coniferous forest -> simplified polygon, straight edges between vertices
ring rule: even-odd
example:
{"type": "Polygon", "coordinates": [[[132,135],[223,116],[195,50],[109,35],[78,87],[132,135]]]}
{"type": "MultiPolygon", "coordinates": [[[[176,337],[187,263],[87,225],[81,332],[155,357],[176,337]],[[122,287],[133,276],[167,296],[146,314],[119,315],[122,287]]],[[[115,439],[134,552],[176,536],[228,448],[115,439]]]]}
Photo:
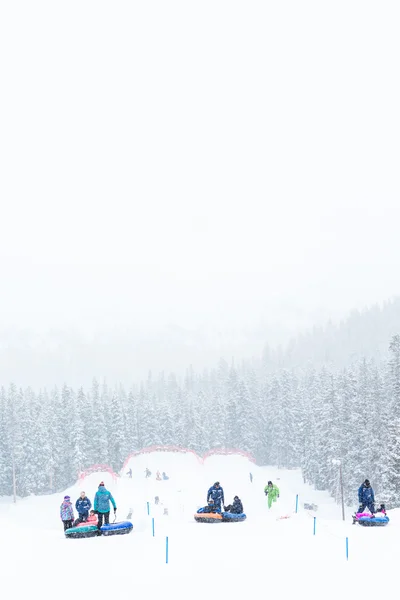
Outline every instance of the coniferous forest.
{"type": "Polygon", "coordinates": [[[342,464],[345,499],[348,504],[357,503],[357,488],[366,476],[371,480],[377,497],[392,507],[400,505],[400,334],[390,340],[388,358],[379,362],[369,359],[360,359],[344,368],[308,367],[274,370],[264,361],[242,362],[239,366],[221,359],[215,369],[200,374],[189,369],[181,381],[173,374],[154,377],[150,374],[145,382],[126,390],[123,386],[113,388],[94,379],[90,389],[73,389],[68,386],[35,392],[30,388],[20,389],[13,383],[0,391],[0,495],[12,495],[14,471],[16,477],[17,495],[44,494],[62,490],[76,481],[78,472],[94,464],[108,464],[118,471],[129,453],[151,445],[175,445],[190,448],[201,454],[212,448],[238,448],[252,452],[259,464],[302,469],[304,479],[320,490],[329,490],[334,497],[339,497],[338,459],[342,464]]]}

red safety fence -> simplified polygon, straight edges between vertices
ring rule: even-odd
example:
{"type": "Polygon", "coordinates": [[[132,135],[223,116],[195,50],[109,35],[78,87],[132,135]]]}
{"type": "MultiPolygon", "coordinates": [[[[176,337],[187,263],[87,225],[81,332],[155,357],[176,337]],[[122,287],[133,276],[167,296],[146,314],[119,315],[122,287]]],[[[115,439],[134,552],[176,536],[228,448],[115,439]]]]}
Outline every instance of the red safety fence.
{"type": "MultiPolygon", "coordinates": [[[[156,452],[174,452],[184,454],[188,453],[193,455],[201,465],[206,459],[214,455],[237,455],[245,457],[251,462],[256,463],[254,456],[251,453],[237,449],[214,448],[206,452],[203,456],[199,456],[196,452],[190,449],[176,446],[150,446],[134,452],[127,457],[123,465],[122,470],[126,468],[130,460],[135,457],[144,454],[148,454],[156,452]]],[[[115,483],[119,475],[115,473],[111,467],[107,465],[94,465],[79,473],[78,480],[81,481],[91,474],[97,472],[109,472],[115,483]]]]}
{"type": "Polygon", "coordinates": [[[114,482],[116,482],[119,475],[115,473],[111,467],[107,465],[94,465],[90,467],[79,473],[78,480],[81,481],[91,474],[98,472],[108,472],[112,477],[114,482]]]}

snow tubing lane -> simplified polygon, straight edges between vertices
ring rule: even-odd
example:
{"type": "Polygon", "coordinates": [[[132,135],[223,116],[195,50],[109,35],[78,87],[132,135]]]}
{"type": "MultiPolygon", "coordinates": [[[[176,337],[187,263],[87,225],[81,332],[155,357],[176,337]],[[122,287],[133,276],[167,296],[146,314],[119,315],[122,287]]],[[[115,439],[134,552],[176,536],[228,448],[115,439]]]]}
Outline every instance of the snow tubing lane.
{"type": "Polygon", "coordinates": [[[129,521],[123,521],[107,525],[103,525],[100,529],[102,535],[106,536],[127,534],[131,532],[133,528],[133,524],[129,521]]]}
{"type": "Polygon", "coordinates": [[[384,526],[388,524],[389,520],[388,516],[384,519],[369,518],[371,517],[366,517],[356,520],[356,523],[360,524],[362,526],[384,526]]]}
{"type": "Polygon", "coordinates": [[[83,538],[94,537],[100,534],[99,533],[97,525],[88,525],[84,526],[83,525],[71,528],[70,528],[65,531],[65,538],[83,538]]]}

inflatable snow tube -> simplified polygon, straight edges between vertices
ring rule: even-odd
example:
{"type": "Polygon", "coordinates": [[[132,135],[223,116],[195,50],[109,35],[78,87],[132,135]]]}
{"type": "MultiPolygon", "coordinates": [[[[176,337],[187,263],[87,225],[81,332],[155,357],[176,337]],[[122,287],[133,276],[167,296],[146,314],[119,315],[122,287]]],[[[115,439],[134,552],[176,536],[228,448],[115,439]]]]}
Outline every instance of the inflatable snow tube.
{"type": "Polygon", "coordinates": [[[202,512],[198,511],[194,516],[194,518],[197,522],[206,523],[218,523],[222,522],[222,516],[220,513],[202,512]]]}
{"type": "Polygon", "coordinates": [[[381,514],[383,515],[378,514],[372,515],[368,513],[357,513],[354,518],[354,523],[357,523],[363,526],[386,526],[389,522],[389,516],[381,514]]]}
{"type": "Polygon", "coordinates": [[[94,537],[100,534],[97,525],[90,525],[83,523],[75,527],[67,529],[65,533],[66,538],[85,538],[94,537]]]}
{"type": "Polygon", "coordinates": [[[223,512],[221,516],[222,516],[222,521],[225,522],[240,522],[245,520],[247,515],[243,513],[237,514],[227,512],[223,512]]]}
{"type": "Polygon", "coordinates": [[[129,521],[122,521],[107,525],[103,525],[100,529],[101,534],[105,536],[117,535],[121,535],[130,533],[133,528],[133,524],[129,521]]]}
{"type": "Polygon", "coordinates": [[[356,519],[356,522],[363,526],[384,526],[388,524],[389,523],[389,519],[387,516],[383,518],[367,517],[361,517],[360,519],[356,519]]]}

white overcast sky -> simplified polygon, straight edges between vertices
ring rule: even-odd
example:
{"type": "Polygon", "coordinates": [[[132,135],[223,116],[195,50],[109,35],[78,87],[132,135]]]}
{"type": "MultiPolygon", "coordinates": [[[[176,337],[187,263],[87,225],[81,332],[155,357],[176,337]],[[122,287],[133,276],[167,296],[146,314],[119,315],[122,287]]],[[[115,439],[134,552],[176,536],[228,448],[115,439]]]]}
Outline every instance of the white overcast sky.
{"type": "Polygon", "coordinates": [[[0,254],[0,324],[35,325],[139,323],[143,327],[173,322],[188,326],[241,324],[306,315],[335,314],[400,294],[400,67],[400,2],[396,1],[191,1],[9,1],[0,4],[0,191],[1,213],[0,254]]]}

